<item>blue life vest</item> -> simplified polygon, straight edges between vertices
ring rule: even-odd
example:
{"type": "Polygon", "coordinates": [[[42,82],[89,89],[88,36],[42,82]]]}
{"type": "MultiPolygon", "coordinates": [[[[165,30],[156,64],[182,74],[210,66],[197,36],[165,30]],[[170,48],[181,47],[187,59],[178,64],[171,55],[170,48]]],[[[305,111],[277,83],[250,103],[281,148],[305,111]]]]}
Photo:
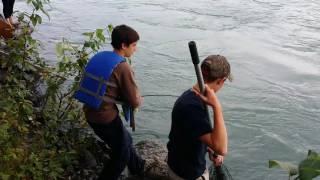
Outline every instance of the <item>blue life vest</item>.
{"type": "Polygon", "coordinates": [[[99,109],[102,103],[104,94],[105,94],[107,87],[108,81],[115,67],[125,59],[123,57],[113,52],[108,51],[104,51],[98,53],[92,57],[86,66],[84,72],[79,88],[75,93],[74,97],[81,102],[94,109],[99,109]]]}
{"type": "Polygon", "coordinates": [[[75,92],[74,97],[76,99],[90,107],[95,109],[99,109],[103,101],[116,103],[121,104],[124,114],[126,120],[129,121],[133,116],[133,112],[131,106],[122,102],[114,100],[114,99],[104,96],[108,85],[110,85],[108,81],[113,71],[117,66],[121,62],[125,61],[124,57],[119,55],[114,52],[108,51],[104,51],[98,53],[92,57],[88,63],[85,68],[84,73],[79,86],[79,89],[75,92]]]}

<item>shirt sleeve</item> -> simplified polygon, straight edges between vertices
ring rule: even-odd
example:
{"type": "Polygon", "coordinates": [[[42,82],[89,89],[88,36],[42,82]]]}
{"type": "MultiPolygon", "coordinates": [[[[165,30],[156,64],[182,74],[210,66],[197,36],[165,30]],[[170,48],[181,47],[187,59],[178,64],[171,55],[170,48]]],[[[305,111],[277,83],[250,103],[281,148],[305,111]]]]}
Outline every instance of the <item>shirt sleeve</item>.
{"type": "Polygon", "coordinates": [[[141,103],[141,98],[136,82],[135,83],[134,73],[131,67],[127,62],[124,62],[119,64],[121,71],[119,79],[120,88],[121,94],[121,98],[130,104],[133,108],[137,108],[141,103]]]}
{"type": "Polygon", "coordinates": [[[185,108],[184,123],[185,129],[189,132],[185,132],[193,139],[198,139],[199,137],[208,133],[211,133],[212,129],[206,112],[204,108],[199,105],[190,105],[186,107],[185,108]]]}

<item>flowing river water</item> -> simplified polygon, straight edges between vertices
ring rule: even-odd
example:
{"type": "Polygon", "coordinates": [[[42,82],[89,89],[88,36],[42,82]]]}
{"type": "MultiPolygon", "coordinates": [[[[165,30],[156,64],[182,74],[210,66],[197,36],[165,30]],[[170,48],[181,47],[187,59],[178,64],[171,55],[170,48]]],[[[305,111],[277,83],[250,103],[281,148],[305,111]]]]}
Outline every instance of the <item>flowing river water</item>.
{"type": "MultiPolygon", "coordinates": [[[[157,94],[177,96],[194,84],[196,79],[187,44],[192,40],[197,42],[199,54],[201,59],[210,54],[220,54],[226,56],[231,63],[234,82],[228,83],[218,95],[222,103],[229,136],[229,151],[225,161],[234,179],[246,180],[279,179],[287,179],[287,173],[280,170],[268,168],[268,160],[273,159],[289,161],[296,163],[306,157],[308,148],[320,151],[320,26],[320,0],[199,0],[195,1],[185,0],[132,0],[128,1],[122,0],[113,1],[109,0],[54,0],[49,7],[50,21],[44,17],[44,21],[33,34],[43,42],[43,53],[48,62],[54,64],[56,60],[54,48],[56,43],[64,38],[79,43],[84,39],[81,33],[105,27],[109,24],[128,24],[137,30],[140,34],[141,38],[138,51],[132,59],[136,77],[143,95],[157,94]]],[[[176,97],[168,96],[160,97],[144,97],[144,103],[136,117],[137,128],[133,135],[135,142],[142,139],[157,138],[166,144],[170,126],[171,110],[176,97]]],[[[20,0],[16,4],[15,9],[20,10],[26,9],[24,1],[20,0]]]]}

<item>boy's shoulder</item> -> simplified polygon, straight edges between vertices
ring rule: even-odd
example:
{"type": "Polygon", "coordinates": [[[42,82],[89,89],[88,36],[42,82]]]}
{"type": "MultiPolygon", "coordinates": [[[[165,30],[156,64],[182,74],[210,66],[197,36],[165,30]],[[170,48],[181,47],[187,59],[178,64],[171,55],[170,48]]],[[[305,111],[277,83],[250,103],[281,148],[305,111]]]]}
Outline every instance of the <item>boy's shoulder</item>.
{"type": "Polygon", "coordinates": [[[174,110],[175,110],[182,113],[188,113],[186,114],[192,113],[196,113],[193,111],[202,111],[204,108],[203,104],[199,97],[190,89],[189,89],[182,93],[182,94],[176,101],[174,105],[174,110]]]}
{"type": "Polygon", "coordinates": [[[182,94],[177,100],[177,102],[187,106],[192,105],[201,105],[201,101],[191,89],[189,89],[182,93],[182,94]]]}

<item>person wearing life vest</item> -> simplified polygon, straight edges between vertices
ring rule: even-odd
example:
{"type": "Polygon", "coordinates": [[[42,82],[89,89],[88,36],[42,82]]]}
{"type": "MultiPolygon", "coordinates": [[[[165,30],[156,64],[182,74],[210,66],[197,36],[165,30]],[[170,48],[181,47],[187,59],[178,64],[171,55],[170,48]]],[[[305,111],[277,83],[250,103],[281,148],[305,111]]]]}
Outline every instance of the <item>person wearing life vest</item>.
{"type": "Polygon", "coordinates": [[[91,58],[86,67],[85,72],[87,75],[87,79],[84,78],[79,91],[76,94],[76,98],[81,101],[86,102],[84,106],[85,117],[97,136],[99,137],[111,148],[110,161],[106,162],[99,176],[100,179],[116,180],[127,165],[131,174],[136,175],[143,175],[145,160],[138,156],[132,145],[132,137],[126,128],[125,128],[119,115],[119,111],[116,105],[117,100],[123,102],[129,105],[133,109],[138,107],[143,102],[141,97],[135,80],[134,73],[131,67],[124,59],[132,56],[137,49],[137,43],[139,39],[138,33],[133,29],[126,25],[119,25],[114,28],[111,35],[113,51],[106,51],[100,52],[91,58]],[[100,101],[101,97],[109,99],[109,100],[100,101]],[[102,77],[101,81],[99,86],[99,77],[102,77]],[[98,92],[96,95],[94,91],[98,92]],[[106,88],[104,85],[107,83],[106,88]]]}

